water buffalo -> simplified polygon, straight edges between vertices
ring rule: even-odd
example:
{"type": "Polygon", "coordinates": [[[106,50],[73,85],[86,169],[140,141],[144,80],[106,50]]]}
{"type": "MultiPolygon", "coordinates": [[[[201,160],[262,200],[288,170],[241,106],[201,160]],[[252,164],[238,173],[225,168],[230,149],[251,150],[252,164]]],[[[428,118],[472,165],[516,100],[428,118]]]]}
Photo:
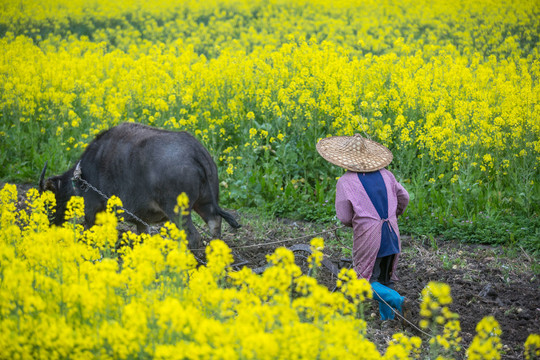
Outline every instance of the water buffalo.
{"type": "MultiPolygon", "coordinates": [[[[88,189],[86,183],[74,177],[74,173],[108,197],[115,195],[122,200],[124,207],[144,222],[151,224],[169,220],[173,221],[178,218],[174,211],[179,193],[185,192],[189,198],[189,206],[188,211],[195,210],[208,225],[213,236],[220,237],[222,216],[234,229],[240,227],[231,214],[220,208],[218,204],[219,194],[219,184],[216,164],[205,147],[189,133],[163,130],[136,123],[123,123],[99,134],[88,146],[82,155],[78,163],[62,175],[51,177],[44,181],[47,164],[43,169],[40,177],[39,186],[41,191],[50,190],[55,194],[57,205],[54,221],[56,225],[63,224],[67,201],[73,196],[83,196],[85,203],[85,218],[87,226],[93,226],[96,214],[106,208],[106,199],[92,188],[88,189]]],[[[200,248],[200,235],[195,228],[190,214],[183,217],[182,225],[186,231],[190,248],[200,248]]],[[[126,220],[135,223],[139,232],[148,231],[142,222],[126,214],[126,220]]]]}

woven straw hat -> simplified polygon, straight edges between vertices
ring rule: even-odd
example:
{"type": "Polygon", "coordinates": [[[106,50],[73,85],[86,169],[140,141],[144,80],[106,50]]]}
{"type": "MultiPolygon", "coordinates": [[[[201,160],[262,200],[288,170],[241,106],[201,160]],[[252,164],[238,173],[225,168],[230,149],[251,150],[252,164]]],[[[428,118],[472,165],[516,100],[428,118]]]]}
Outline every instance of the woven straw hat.
{"type": "Polygon", "coordinates": [[[321,139],[316,146],[317,150],[322,157],[331,163],[343,168],[356,172],[373,172],[383,168],[390,164],[393,158],[391,151],[383,145],[363,137],[359,133],[352,136],[337,136],[321,139]]]}

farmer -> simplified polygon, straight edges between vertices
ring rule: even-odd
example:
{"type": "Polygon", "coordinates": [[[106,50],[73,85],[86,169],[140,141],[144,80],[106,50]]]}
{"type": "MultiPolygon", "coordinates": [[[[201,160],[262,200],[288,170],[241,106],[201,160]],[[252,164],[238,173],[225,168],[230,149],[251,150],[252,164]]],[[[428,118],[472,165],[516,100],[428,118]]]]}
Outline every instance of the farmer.
{"type": "Polygon", "coordinates": [[[352,136],[337,136],[321,139],[316,146],[320,155],[329,162],[348,170],[337,182],[335,206],[338,219],[345,225],[353,228],[354,237],[353,244],[353,266],[359,278],[369,280],[374,291],[374,298],[379,301],[379,309],[383,320],[394,318],[394,312],[385,303],[389,304],[395,309],[401,312],[404,299],[393,288],[397,278],[395,273],[401,247],[397,216],[403,213],[409,201],[409,194],[389,170],[384,169],[393,159],[392,153],[385,146],[356,134],[352,136]]]}

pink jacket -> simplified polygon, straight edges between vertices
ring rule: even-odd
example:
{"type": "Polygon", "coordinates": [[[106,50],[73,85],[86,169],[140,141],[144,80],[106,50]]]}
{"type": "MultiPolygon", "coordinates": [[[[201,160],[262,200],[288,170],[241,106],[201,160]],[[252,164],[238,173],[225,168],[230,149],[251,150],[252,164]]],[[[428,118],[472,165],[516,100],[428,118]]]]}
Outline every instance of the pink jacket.
{"type": "MultiPolygon", "coordinates": [[[[354,237],[353,244],[353,266],[359,277],[369,280],[372,274],[374,265],[381,242],[381,231],[383,223],[358,177],[356,172],[348,171],[337,181],[335,206],[338,219],[345,225],[353,228],[354,237]]],[[[388,198],[388,217],[390,225],[397,235],[400,249],[401,245],[400,235],[397,220],[397,216],[403,213],[409,201],[409,194],[401,184],[397,181],[392,173],[385,169],[380,169],[386,187],[388,198]]],[[[397,281],[396,271],[399,255],[395,256],[391,279],[397,281]]]]}

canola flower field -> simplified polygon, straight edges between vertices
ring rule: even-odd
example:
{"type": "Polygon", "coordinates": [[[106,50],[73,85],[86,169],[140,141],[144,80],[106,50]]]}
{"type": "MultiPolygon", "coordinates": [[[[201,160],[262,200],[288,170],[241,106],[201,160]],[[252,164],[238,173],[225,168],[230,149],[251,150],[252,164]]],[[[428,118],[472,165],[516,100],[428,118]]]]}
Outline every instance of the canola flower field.
{"type": "MultiPolygon", "coordinates": [[[[257,207],[273,214],[298,216],[311,220],[332,221],[335,179],[343,173],[320,158],[314,147],[319,138],[358,132],[388,146],[395,155],[390,167],[411,194],[411,203],[400,223],[410,232],[451,235],[472,241],[522,245],[533,252],[540,250],[540,118],[539,59],[540,3],[533,1],[338,1],[222,0],[196,1],[2,0],[0,10],[0,179],[10,182],[36,181],[45,160],[56,174],[70,167],[97,133],[121,122],[132,121],[194,133],[214,155],[220,172],[222,202],[234,208],[257,207]]],[[[445,307],[452,301],[447,285],[432,282],[422,294],[422,327],[437,334],[426,346],[419,338],[396,334],[383,355],[367,338],[362,303],[371,296],[370,287],[350,273],[341,273],[338,292],[330,292],[297,268],[291,253],[281,248],[267,258],[272,266],[259,276],[247,269],[232,272],[230,248],[218,240],[207,246],[208,265],[198,267],[186,246],[184,233],[168,223],[157,236],[123,234],[121,251],[116,251],[118,215],[113,202],[91,230],[80,226],[82,200],[74,197],[68,212],[69,221],[64,227],[50,227],[48,217],[53,198],[30,190],[25,208],[18,210],[16,188],[9,184],[0,190],[0,358],[12,358],[293,359],[372,358],[376,359],[451,358],[461,350],[458,318],[445,307]]],[[[476,337],[465,352],[469,359],[500,358],[500,329],[494,317],[479,320],[476,337]]],[[[531,334],[523,346],[526,359],[540,358],[540,334],[531,334]]],[[[317,250],[309,261],[314,269],[320,260],[317,250]]],[[[320,239],[312,240],[314,251],[322,248],[320,239]]]]}
{"type": "MultiPolygon", "coordinates": [[[[411,359],[425,358],[450,359],[461,351],[459,317],[446,307],[452,302],[449,285],[432,282],[422,291],[420,326],[432,332],[428,353],[423,352],[421,338],[396,333],[383,355],[367,338],[363,310],[364,301],[373,295],[368,281],[357,279],[354,269],[341,269],[337,283],[338,291],[332,292],[308,275],[303,275],[290,250],[281,247],[267,257],[270,265],[260,276],[245,267],[239,271],[232,271],[233,256],[226,244],[220,240],[211,241],[206,250],[207,265],[197,266],[197,261],[188,249],[185,233],[169,222],[156,235],[124,233],[118,248],[117,222],[122,220],[119,199],[114,197],[109,200],[106,211],[99,214],[95,226],[86,230],[78,222],[84,215],[83,199],[75,196],[68,202],[65,226],[49,227],[49,213],[56,202],[51,192],[40,194],[34,188],[29,191],[24,209],[17,210],[17,188],[7,183],[0,193],[0,359],[343,359],[411,359]]],[[[496,320],[488,315],[477,324],[476,335],[466,352],[468,359],[499,359],[501,355],[500,328],[496,320]]],[[[540,334],[530,334],[523,347],[526,359],[537,359],[540,354],[540,334]]],[[[310,269],[320,268],[324,243],[322,237],[311,240],[313,253],[308,259],[310,269]]],[[[187,206],[186,199],[179,196],[179,212],[187,206]]]]}
{"type": "Polygon", "coordinates": [[[315,149],[316,141],[327,136],[360,133],[388,146],[396,156],[390,167],[411,194],[411,204],[401,223],[405,230],[415,233],[452,236],[471,241],[521,245],[532,251],[540,250],[540,123],[539,52],[540,4],[535,1],[373,1],[242,1],[238,0],[186,1],[66,1],[4,0],[0,6],[0,180],[35,182],[46,160],[53,173],[61,173],[71,166],[97,133],[123,121],[136,121],[168,129],[190,131],[206,145],[217,161],[222,182],[222,201],[233,208],[257,207],[276,215],[301,217],[310,220],[332,220],[335,180],[343,172],[320,158],[315,149]]]}

